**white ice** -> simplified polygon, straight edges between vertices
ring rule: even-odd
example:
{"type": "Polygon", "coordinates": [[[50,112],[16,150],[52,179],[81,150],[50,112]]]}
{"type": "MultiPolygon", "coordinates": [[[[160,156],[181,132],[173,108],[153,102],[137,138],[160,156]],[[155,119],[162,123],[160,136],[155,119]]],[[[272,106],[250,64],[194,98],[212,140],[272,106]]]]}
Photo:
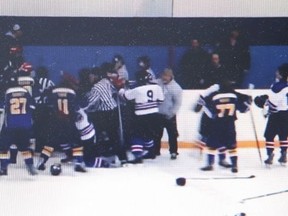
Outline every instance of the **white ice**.
{"type": "MultiPolygon", "coordinates": [[[[162,149],[162,155],[154,160],[146,160],[143,165],[133,165],[128,167],[111,169],[88,169],[88,173],[74,173],[72,165],[64,165],[62,174],[58,176],[51,176],[48,169],[35,177],[29,176],[19,155],[17,165],[9,165],[9,175],[0,177],[0,216],[92,216],[97,215],[142,216],[193,216],[233,216],[243,211],[247,216],[284,216],[288,215],[287,193],[250,200],[242,204],[241,200],[250,197],[281,191],[288,189],[288,168],[278,165],[279,152],[276,148],[275,154],[274,165],[269,169],[261,165],[258,154],[257,149],[239,149],[239,173],[233,175],[229,169],[219,168],[216,163],[214,171],[208,172],[199,171],[199,168],[205,165],[205,156],[201,157],[198,149],[180,149],[178,159],[174,161],[170,160],[167,149],[162,149]],[[220,180],[193,180],[188,178],[199,177],[220,177],[249,176],[256,175],[254,179],[220,180]],[[177,186],[174,180],[179,177],[187,177],[187,182],[185,186],[177,186]]],[[[57,156],[48,161],[47,168],[54,162],[60,162],[57,156]]],[[[261,155],[265,158],[264,148],[261,155]]]]}

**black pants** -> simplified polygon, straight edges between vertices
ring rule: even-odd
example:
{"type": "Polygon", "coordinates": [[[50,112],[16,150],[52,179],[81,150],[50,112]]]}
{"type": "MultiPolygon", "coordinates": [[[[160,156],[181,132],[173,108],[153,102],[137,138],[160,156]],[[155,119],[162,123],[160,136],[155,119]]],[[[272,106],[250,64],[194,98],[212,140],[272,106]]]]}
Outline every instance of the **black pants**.
{"type": "Polygon", "coordinates": [[[172,153],[177,153],[178,149],[178,144],[177,139],[179,135],[178,132],[177,127],[176,116],[172,117],[171,119],[167,119],[164,115],[159,114],[158,116],[159,126],[155,139],[155,148],[156,154],[160,154],[161,144],[161,140],[163,135],[164,129],[165,128],[166,128],[168,136],[169,148],[169,152],[172,153]]]}
{"type": "Polygon", "coordinates": [[[110,148],[111,152],[111,154],[116,154],[119,158],[121,160],[126,160],[126,155],[124,146],[120,143],[119,134],[119,119],[117,107],[116,109],[107,111],[97,111],[89,115],[90,119],[94,125],[96,129],[97,137],[97,142],[107,142],[108,148],[110,148]]]}
{"type": "Polygon", "coordinates": [[[42,148],[49,145],[49,137],[54,136],[54,134],[51,134],[51,127],[53,127],[52,121],[54,117],[53,117],[51,109],[45,105],[37,105],[36,109],[34,112],[33,120],[34,120],[33,128],[33,132],[36,140],[35,152],[41,152],[42,148]]]}

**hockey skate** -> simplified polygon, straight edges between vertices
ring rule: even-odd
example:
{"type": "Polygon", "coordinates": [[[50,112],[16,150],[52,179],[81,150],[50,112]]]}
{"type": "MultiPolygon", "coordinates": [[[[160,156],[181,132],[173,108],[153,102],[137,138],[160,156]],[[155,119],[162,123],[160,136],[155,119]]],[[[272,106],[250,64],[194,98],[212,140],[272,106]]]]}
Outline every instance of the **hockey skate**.
{"type": "Polygon", "coordinates": [[[0,172],[0,176],[7,176],[8,174],[7,169],[3,170],[1,168],[0,172]]]}
{"type": "Polygon", "coordinates": [[[206,166],[201,168],[202,171],[212,171],[214,169],[212,165],[208,165],[206,166]]]}
{"type": "Polygon", "coordinates": [[[238,173],[238,168],[239,167],[235,166],[231,168],[231,172],[234,173],[238,173]]]}
{"type": "Polygon", "coordinates": [[[46,167],[44,163],[42,163],[38,165],[37,169],[43,171],[47,168],[46,167]]]}
{"type": "Polygon", "coordinates": [[[222,160],[220,161],[219,162],[219,166],[226,168],[230,168],[233,166],[227,162],[228,161],[222,160]]]}
{"type": "Polygon", "coordinates": [[[268,168],[273,164],[273,162],[274,154],[272,154],[274,153],[270,154],[266,160],[264,162],[268,168]]]}
{"type": "Polygon", "coordinates": [[[74,171],[79,172],[83,172],[81,173],[87,172],[84,166],[80,164],[76,164],[74,168],[74,171]]]}
{"type": "Polygon", "coordinates": [[[38,174],[35,167],[34,168],[33,164],[26,164],[26,168],[29,174],[33,176],[38,174]]]}
{"type": "Polygon", "coordinates": [[[143,161],[142,157],[136,157],[135,159],[127,161],[128,164],[142,164],[143,162],[143,161]]]}
{"type": "Polygon", "coordinates": [[[176,160],[177,159],[177,155],[179,154],[175,153],[171,153],[170,158],[172,160],[176,160]]]}
{"type": "Polygon", "coordinates": [[[278,161],[282,166],[285,166],[287,162],[287,155],[288,154],[284,153],[282,154],[281,155],[281,156],[278,161]]]}
{"type": "Polygon", "coordinates": [[[59,161],[62,163],[66,163],[73,162],[73,157],[71,153],[67,153],[65,158],[63,158],[59,161]]]}

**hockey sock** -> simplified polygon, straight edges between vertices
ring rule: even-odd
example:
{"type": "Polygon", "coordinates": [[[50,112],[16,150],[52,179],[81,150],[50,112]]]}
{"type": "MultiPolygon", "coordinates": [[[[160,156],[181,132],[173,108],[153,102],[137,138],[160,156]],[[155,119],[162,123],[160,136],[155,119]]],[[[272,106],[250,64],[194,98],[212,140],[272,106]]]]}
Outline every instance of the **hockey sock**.
{"type": "Polygon", "coordinates": [[[22,151],[21,153],[24,159],[26,165],[33,165],[33,159],[32,154],[30,150],[26,150],[28,151],[22,151]]]}
{"type": "Polygon", "coordinates": [[[281,155],[286,155],[287,153],[288,141],[280,141],[281,155]]]}
{"type": "Polygon", "coordinates": [[[142,157],[143,151],[143,146],[141,145],[132,145],[131,147],[131,151],[132,153],[135,157],[136,158],[142,157]]]}
{"type": "Polygon", "coordinates": [[[148,153],[143,157],[148,158],[154,159],[155,157],[154,142],[153,140],[148,140],[150,141],[145,141],[144,144],[144,151],[145,149],[148,153]]]}
{"type": "Polygon", "coordinates": [[[209,166],[213,166],[215,161],[215,155],[213,154],[208,154],[208,164],[209,166]]]}
{"type": "Polygon", "coordinates": [[[238,163],[237,165],[238,158],[237,153],[237,149],[230,149],[229,151],[231,163],[232,163],[232,167],[237,167],[238,163]]]}
{"type": "Polygon", "coordinates": [[[268,156],[271,156],[273,154],[274,148],[274,142],[266,142],[266,151],[268,156]]]}
{"type": "Polygon", "coordinates": [[[51,156],[54,150],[54,149],[53,147],[45,146],[44,147],[41,153],[40,157],[41,157],[43,161],[41,161],[41,164],[45,164],[51,156]]]}
{"type": "Polygon", "coordinates": [[[9,163],[9,153],[6,151],[1,151],[0,154],[1,170],[7,170],[9,163]]]}
{"type": "Polygon", "coordinates": [[[77,148],[73,148],[72,155],[73,153],[73,158],[75,162],[75,164],[82,164],[83,162],[83,147],[75,147],[77,148]]]}
{"type": "Polygon", "coordinates": [[[208,147],[207,150],[208,154],[207,156],[207,160],[208,166],[213,166],[215,162],[215,156],[216,150],[213,148],[208,147]]]}
{"type": "Polygon", "coordinates": [[[67,155],[71,154],[72,155],[71,149],[71,145],[68,143],[64,143],[66,144],[60,144],[60,145],[62,149],[66,154],[67,155]]]}
{"type": "Polygon", "coordinates": [[[144,143],[143,139],[137,138],[133,138],[131,141],[132,145],[131,146],[131,150],[132,154],[136,157],[134,158],[139,158],[143,156],[143,147],[145,143],[144,143]]]}
{"type": "Polygon", "coordinates": [[[16,145],[11,145],[10,148],[10,163],[16,164],[17,160],[17,158],[18,150],[16,145]]]}
{"type": "Polygon", "coordinates": [[[222,161],[226,159],[226,147],[220,147],[222,148],[218,148],[219,160],[222,161]]]}

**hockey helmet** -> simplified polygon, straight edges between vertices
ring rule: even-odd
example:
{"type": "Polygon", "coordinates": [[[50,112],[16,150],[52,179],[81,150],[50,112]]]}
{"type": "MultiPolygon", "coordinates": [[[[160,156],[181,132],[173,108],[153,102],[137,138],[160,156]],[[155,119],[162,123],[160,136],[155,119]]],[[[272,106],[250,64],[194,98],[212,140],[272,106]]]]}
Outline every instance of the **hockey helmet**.
{"type": "Polygon", "coordinates": [[[58,176],[62,171],[61,164],[57,163],[58,164],[54,164],[50,166],[50,171],[51,175],[56,176],[58,176]]]}
{"type": "Polygon", "coordinates": [[[150,73],[149,73],[145,70],[141,70],[137,72],[136,75],[136,81],[138,85],[144,85],[151,82],[152,81],[152,77],[150,73]]]}
{"type": "Polygon", "coordinates": [[[288,63],[285,63],[281,65],[278,67],[279,76],[280,75],[283,80],[287,80],[288,74],[288,63]]]}

